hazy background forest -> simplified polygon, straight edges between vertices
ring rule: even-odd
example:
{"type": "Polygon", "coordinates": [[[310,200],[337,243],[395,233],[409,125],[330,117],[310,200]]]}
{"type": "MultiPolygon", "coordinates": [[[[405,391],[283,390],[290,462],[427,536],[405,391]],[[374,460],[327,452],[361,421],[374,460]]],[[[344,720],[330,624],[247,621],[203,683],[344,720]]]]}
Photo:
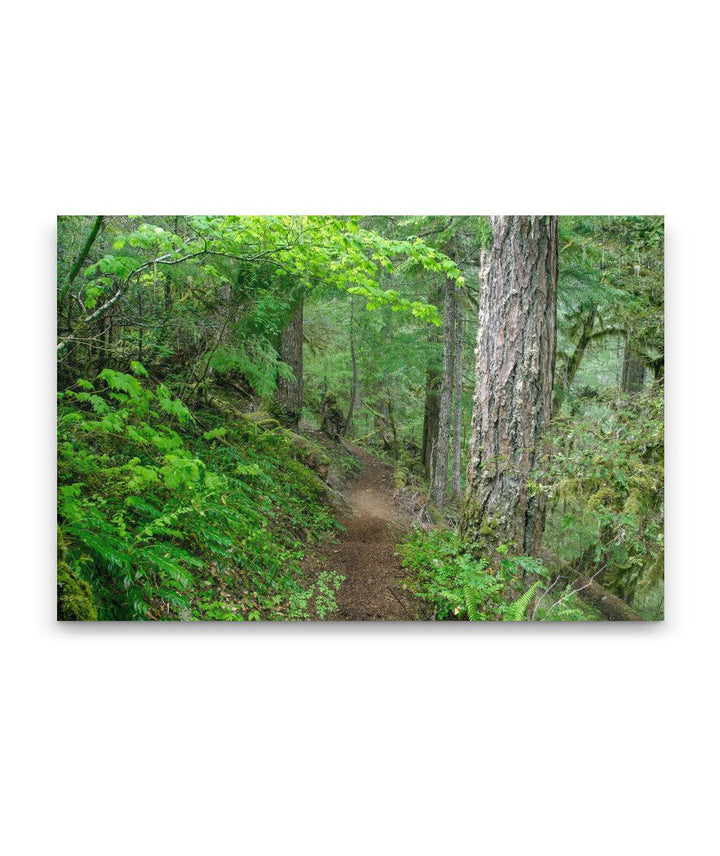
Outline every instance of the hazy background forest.
{"type": "Polygon", "coordinates": [[[519,543],[473,517],[474,479],[486,463],[473,466],[471,449],[484,442],[473,418],[473,402],[483,382],[475,356],[483,291],[492,272],[493,224],[486,216],[344,217],[75,216],[58,218],[58,616],[65,619],[307,619],[376,617],[451,620],[543,620],[660,619],[663,615],[663,220],[654,216],[564,216],[555,224],[557,271],[552,300],[549,416],[538,440],[538,457],[524,483],[525,503],[542,505],[539,539],[519,543]],[[355,584],[333,559],[348,539],[347,495],[363,472],[375,472],[384,495],[405,521],[383,553],[395,557],[389,593],[367,615],[351,605],[355,584]]]}

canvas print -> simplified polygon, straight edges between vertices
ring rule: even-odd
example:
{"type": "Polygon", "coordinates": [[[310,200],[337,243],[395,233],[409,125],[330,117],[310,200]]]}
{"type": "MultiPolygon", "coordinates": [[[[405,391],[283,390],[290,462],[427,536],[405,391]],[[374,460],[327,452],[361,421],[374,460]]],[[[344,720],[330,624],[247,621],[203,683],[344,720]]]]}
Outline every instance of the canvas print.
{"type": "Polygon", "coordinates": [[[57,617],[65,621],[403,621],[517,622],[655,621],[663,619],[664,319],[664,229],[660,216],[241,216],[87,216],[59,216],[57,248],[58,513],[57,617]]]}

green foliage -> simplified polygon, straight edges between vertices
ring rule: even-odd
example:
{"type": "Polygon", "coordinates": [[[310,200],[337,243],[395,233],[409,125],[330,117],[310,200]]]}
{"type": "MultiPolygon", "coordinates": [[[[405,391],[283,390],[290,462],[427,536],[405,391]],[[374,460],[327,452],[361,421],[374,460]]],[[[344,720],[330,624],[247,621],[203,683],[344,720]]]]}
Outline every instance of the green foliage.
{"type": "MultiPolygon", "coordinates": [[[[86,381],[60,395],[58,419],[58,516],[66,554],[59,573],[64,617],[92,618],[92,606],[82,607],[81,594],[90,595],[100,619],[160,618],[253,620],[310,617],[296,606],[310,585],[315,615],[330,615],[339,578],[330,574],[308,585],[301,570],[302,542],[319,538],[334,525],[323,504],[323,485],[297,458],[296,446],[280,435],[268,434],[241,420],[235,427],[220,425],[201,432],[187,408],[162,385],[145,387],[134,376],[104,368],[94,383],[86,381]]],[[[134,373],[143,376],[142,366],[134,365],[134,373]]],[[[218,418],[208,411],[202,418],[218,418]]]]}
{"type": "Polygon", "coordinates": [[[92,591],[88,583],[80,579],[67,563],[66,558],[66,545],[60,533],[58,533],[57,601],[57,620],[82,621],[92,621],[97,620],[98,614],[93,600],[92,591]]]}
{"type": "Polygon", "coordinates": [[[554,600],[544,594],[538,599],[535,608],[535,619],[542,621],[564,621],[573,622],[603,620],[596,611],[581,599],[569,584],[554,600]]]}
{"type": "Polygon", "coordinates": [[[582,621],[599,619],[594,610],[584,604],[570,587],[553,596],[554,582],[550,582],[548,572],[542,562],[531,557],[511,557],[502,549],[497,570],[493,570],[486,559],[474,557],[474,545],[466,543],[457,535],[446,530],[436,529],[429,532],[417,530],[400,546],[403,567],[410,572],[406,587],[430,606],[436,620],[503,621],[528,621],[528,609],[533,604],[530,620],[545,621],[582,621]]]}
{"type": "Polygon", "coordinates": [[[429,532],[417,530],[399,547],[403,565],[411,574],[407,587],[417,596],[431,605],[436,620],[464,620],[477,621],[500,620],[523,620],[525,612],[533,597],[543,585],[538,579],[515,600],[515,595],[527,585],[526,578],[531,573],[545,578],[549,575],[541,563],[529,557],[503,558],[495,571],[486,559],[473,557],[472,545],[465,543],[457,534],[444,530],[437,529],[429,532]]]}
{"type": "Polygon", "coordinates": [[[663,361],[664,281],[664,259],[663,254],[664,234],[663,217],[562,217],[560,221],[560,252],[558,303],[558,365],[557,372],[561,392],[578,343],[600,343],[612,338],[632,341],[634,348],[649,366],[663,361]]]}
{"type": "MultiPolygon", "coordinates": [[[[106,364],[126,365],[134,358],[162,377],[189,369],[193,395],[206,389],[212,377],[241,382],[252,393],[271,398],[279,373],[290,371],[278,362],[278,340],[300,295],[321,287],[357,295],[368,309],[383,309],[417,319],[419,324],[440,324],[437,307],[386,282],[398,267],[410,262],[420,270],[444,276],[462,285],[463,274],[443,252],[415,235],[388,237],[350,217],[252,216],[198,216],[194,217],[105,217],[101,236],[92,246],[94,258],[88,259],[81,276],[68,286],[63,277],[58,292],[58,318],[61,343],[73,340],[74,359],[92,363],[93,340],[84,337],[104,327],[105,319],[119,308],[124,318],[119,341],[105,343],[106,364]]],[[[71,255],[78,234],[85,233],[84,217],[58,218],[58,249],[71,255]]],[[[60,348],[60,377],[67,386],[77,379],[66,361],[70,348],[60,348]]]]}
{"type": "Polygon", "coordinates": [[[309,617],[319,620],[324,620],[332,616],[337,610],[336,594],[345,577],[337,572],[324,570],[319,573],[315,583],[294,593],[290,599],[290,618],[297,620],[303,620],[309,617]]]}
{"type": "Polygon", "coordinates": [[[504,614],[504,620],[513,621],[523,621],[526,611],[534,595],[541,586],[541,582],[537,581],[515,601],[509,605],[504,614]]]}
{"type": "MultiPolygon", "coordinates": [[[[618,396],[615,391],[599,392],[573,416],[557,420],[552,435],[552,462],[547,475],[547,488],[551,503],[548,536],[549,543],[563,558],[590,573],[602,572],[602,584],[630,603],[637,595],[652,600],[651,592],[661,585],[663,572],[664,452],[662,389],[652,388],[629,399],[618,396]]],[[[659,617],[652,612],[647,617],[659,617]]]]}
{"type": "MultiPolygon", "coordinates": [[[[428,462],[426,423],[434,393],[439,397],[445,333],[440,319],[445,283],[457,285],[463,317],[461,470],[465,472],[472,400],[479,254],[491,241],[487,218],[439,216],[319,217],[291,216],[61,217],[58,222],[59,445],[61,526],[69,545],[68,565],[79,581],[88,581],[101,616],[281,618],[307,594],[307,610],[315,610],[317,598],[300,579],[299,546],[327,528],[317,474],[330,467],[343,476],[353,475],[358,462],[338,445],[325,448],[282,430],[274,417],[277,380],[293,378],[293,369],[279,360],[281,337],[301,298],[305,306],[303,427],[320,424],[321,402],[332,393],[342,415],[353,414],[346,437],[394,464],[396,487],[439,524],[442,517],[423,504],[428,462]],[[253,582],[271,565],[273,582],[253,582]],[[253,428],[239,413],[263,415],[253,428]]],[[[558,320],[557,410],[547,466],[533,475],[533,489],[549,495],[546,542],[553,552],[591,573],[600,572],[602,582],[650,618],[662,611],[663,509],[662,505],[663,223],[659,217],[573,217],[560,217],[558,320]],[[632,399],[618,394],[622,349],[626,340],[657,382],[632,399]]],[[[465,566],[462,589],[446,580],[456,617],[482,616],[493,597],[478,589],[495,575],[465,566]]],[[[517,602],[539,570],[504,557],[504,602],[517,602]]],[[[573,611],[573,598],[547,607],[539,596],[532,613],[573,611]]],[[[446,507],[446,522],[453,522],[454,498],[446,507]]]]}

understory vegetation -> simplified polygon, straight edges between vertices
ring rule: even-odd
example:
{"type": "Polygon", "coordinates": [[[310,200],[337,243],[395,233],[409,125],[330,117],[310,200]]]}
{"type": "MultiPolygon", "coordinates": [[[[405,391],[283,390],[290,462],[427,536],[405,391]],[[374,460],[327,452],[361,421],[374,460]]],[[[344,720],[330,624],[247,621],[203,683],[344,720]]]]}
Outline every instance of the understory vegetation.
{"type": "Polygon", "coordinates": [[[536,620],[577,621],[598,619],[597,613],[582,602],[570,586],[553,593],[549,570],[539,561],[530,557],[511,557],[503,549],[497,571],[491,567],[487,559],[473,556],[472,546],[450,530],[436,529],[431,531],[417,530],[400,548],[404,567],[411,572],[407,586],[414,594],[430,605],[435,620],[506,621],[536,620]]]}
{"type": "Polygon", "coordinates": [[[229,423],[219,411],[207,407],[196,417],[162,384],[152,385],[142,364],[133,361],[131,375],[104,368],[93,382],[80,379],[73,389],[60,393],[58,463],[59,550],[64,576],[60,583],[59,606],[62,618],[130,619],[162,618],[239,620],[325,618],[335,610],[334,594],[340,581],[331,571],[312,581],[305,580],[300,563],[306,548],[335,526],[324,499],[326,487],[314,471],[326,460],[321,449],[305,439],[298,445],[284,433],[266,431],[239,414],[229,423]]]}
{"type": "MultiPolygon", "coordinates": [[[[72,217],[58,219],[58,617],[67,620],[296,620],[335,618],[343,577],[328,563],[312,571],[306,561],[318,545],[340,535],[338,493],[360,468],[352,449],[363,449],[393,468],[395,497],[411,523],[411,534],[399,547],[406,588],[433,620],[580,621],[632,616],[659,620],[663,615],[664,334],[662,217],[493,218],[479,217],[72,217]],[[525,271],[511,256],[520,241],[547,257],[547,282],[526,281],[527,293],[545,296],[544,316],[515,329],[502,310],[525,271]],[[510,286],[501,276],[516,263],[510,286]],[[524,328],[537,338],[521,342],[524,328]]],[[[541,304],[533,297],[519,302],[516,315],[541,304]]]]}

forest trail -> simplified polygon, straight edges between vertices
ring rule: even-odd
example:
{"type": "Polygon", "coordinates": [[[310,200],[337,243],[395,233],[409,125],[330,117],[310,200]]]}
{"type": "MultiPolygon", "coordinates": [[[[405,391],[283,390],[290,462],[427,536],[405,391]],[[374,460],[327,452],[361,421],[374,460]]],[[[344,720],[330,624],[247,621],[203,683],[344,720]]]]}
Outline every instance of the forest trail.
{"type": "Polygon", "coordinates": [[[396,505],[393,494],[393,469],[358,447],[345,444],[360,462],[363,467],[358,477],[346,486],[344,493],[349,508],[339,518],[345,529],[334,543],[328,545],[324,552],[326,566],[346,576],[337,596],[338,608],[337,621],[378,620],[396,621],[421,619],[417,606],[402,587],[403,572],[395,552],[398,544],[410,527],[410,518],[396,505]]]}

